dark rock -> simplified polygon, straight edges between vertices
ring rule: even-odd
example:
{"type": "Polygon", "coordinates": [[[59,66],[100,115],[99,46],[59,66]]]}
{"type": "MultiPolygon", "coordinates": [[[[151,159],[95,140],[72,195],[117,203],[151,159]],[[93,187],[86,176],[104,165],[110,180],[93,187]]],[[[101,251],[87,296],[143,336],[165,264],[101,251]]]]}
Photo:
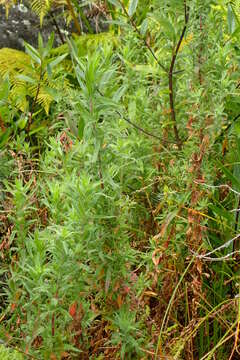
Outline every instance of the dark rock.
{"type": "MultiPolygon", "coordinates": [[[[38,47],[38,34],[40,31],[45,44],[52,31],[55,33],[55,41],[54,46],[61,45],[65,39],[66,35],[70,35],[75,30],[73,22],[67,24],[64,18],[61,14],[63,8],[57,9],[53,11],[44,18],[42,28],[40,25],[39,17],[33,12],[27,4],[27,0],[25,0],[20,4],[13,6],[9,11],[9,15],[7,20],[5,13],[5,8],[0,5],[0,48],[5,47],[12,48],[20,50],[24,50],[23,40],[35,47],[38,47]]],[[[100,32],[107,29],[104,16],[100,14],[88,20],[94,32],[100,32]]],[[[80,21],[83,30],[86,34],[87,30],[80,21]]]]}
{"type": "MultiPolygon", "coordinates": [[[[52,18],[48,15],[48,16],[44,18],[42,29],[40,25],[39,17],[24,4],[20,4],[14,6],[10,9],[8,19],[6,18],[5,13],[5,8],[2,6],[0,6],[0,48],[7,47],[22,50],[24,49],[23,40],[29,43],[35,47],[37,47],[38,41],[38,32],[40,32],[42,36],[44,41],[46,42],[51,32],[55,32],[55,46],[60,45],[62,42],[58,34],[52,18]]],[[[63,35],[67,33],[72,30],[72,25],[69,26],[68,29],[63,18],[59,22],[59,26],[63,35]]]]}

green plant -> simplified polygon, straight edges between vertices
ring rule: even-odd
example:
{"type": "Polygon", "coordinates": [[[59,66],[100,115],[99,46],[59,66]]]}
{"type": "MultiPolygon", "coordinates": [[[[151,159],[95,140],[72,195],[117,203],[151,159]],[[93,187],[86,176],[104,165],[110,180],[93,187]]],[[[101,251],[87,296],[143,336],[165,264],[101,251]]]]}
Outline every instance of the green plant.
{"type": "Polygon", "coordinates": [[[0,348],[0,355],[2,360],[22,360],[23,358],[24,357],[20,353],[15,350],[12,350],[5,347],[6,346],[1,345],[0,348]]]}
{"type": "MultiPolygon", "coordinates": [[[[238,83],[237,14],[227,1],[196,0],[152,1],[151,6],[144,1],[125,1],[111,1],[112,25],[120,34],[117,41],[111,34],[91,35],[69,40],[62,47],[52,50],[44,65],[47,73],[51,56],[69,55],[55,66],[70,84],[51,106],[50,118],[59,118],[54,130],[40,142],[38,154],[33,144],[23,144],[27,134],[23,132],[12,138],[3,155],[4,168],[0,170],[3,202],[0,214],[4,226],[2,246],[4,250],[2,320],[0,324],[1,339],[40,359],[87,358],[121,358],[228,359],[238,356],[239,314],[238,287],[239,243],[239,144],[238,83]],[[89,44],[87,52],[78,45],[89,44]],[[8,175],[14,164],[16,170],[8,175]]],[[[8,75],[2,82],[3,92],[11,91],[8,75]]],[[[35,50],[30,47],[31,55],[37,63],[35,50]]]]}
{"type": "Polygon", "coordinates": [[[1,127],[1,142],[3,146],[6,143],[12,133],[16,134],[24,129],[28,135],[35,134],[42,131],[46,125],[46,121],[43,117],[42,110],[48,115],[50,106],[53,101],[57,101],[58,89],[62,86],[66,87],[67,85],[61,69],[55,70],[55,68],[68,54],[60,55],[56,57],[50,57],[54,38],[53,33],[45,48],[42,41],[41,35],[39,33],[39,50],[34,49],[30,44],[25,44],[27,54],[16,50],[8,49],[2,49],[0,55],[1,73],[2,77],[1,86],[1,94],[2,96],[0,105],[1,127]]]}
{"type": "Polygon", "coordinates": [[[136,315],[133,311],[129,313],[129,309],[122,307],[118,313],[116,313],[112,321],[113,333],[111,340],[111,343],[114,345],[120,346],[121,348],[120,354],[122,359],[128,358],[131,359],[134,357],[142,355],[141,346],[141,342],[143,342],[143,338],[140,329],[140,324],[136,322],[136,315]]]}

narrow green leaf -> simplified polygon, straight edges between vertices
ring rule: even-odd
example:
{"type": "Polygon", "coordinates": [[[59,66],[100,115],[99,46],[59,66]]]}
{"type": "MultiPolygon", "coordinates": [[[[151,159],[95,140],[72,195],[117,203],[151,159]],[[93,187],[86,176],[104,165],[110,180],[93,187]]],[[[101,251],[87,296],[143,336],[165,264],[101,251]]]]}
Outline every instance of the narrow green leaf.
{"type": "Polygon", "coordinates": [[[53,48],[54,38],[54,33],[52,32],[49,38],[44,52],[44,56],[48,55],[52,49],[53,48]],[[46,50],[46,54],[45,52],[46,50]]]}
{"type": "Polygon", "coordinates": [[[16,75],[16,78],[20,80],[22,80],[29,83],[34,84],[38,83],[37,82],[36,79],[34,79],[29,76],[22,74],[18,74],[20,75],[16,75]]]}
{"type": "Polygon", "coordinates": [[[1,83],[0,90],[0,101],[6,100],[8,97],[10,89],[10,82],[8,77],[1,83]]]}
{"type": "Polygon", "coordinates": [[[47,71],[47,72],[49,79],[52,77],[52,70],[49,64],[48,63],[46,67],[47,71]]]}
{"type": "Polygon", "coordinates": [[[236,29],[236,24],[234,12],[233,13],[232,7],[229,3],[228,6],[227,18],[228,24],[228,29],[231,35],[232,34],[233,34],[236,29]]]}
{"type": "Polygon", "coordinates": [[[146,33],[148,28],[148,19],[144,19],[141,25],[140,32],[142,36],[143,34],[143,37],[146,33]]]}
{"type": "Polygon", "coordinates": [[[5,132],[1,134],[0,132],[0,148],[1,148],[6,144],[8,143],[10,135],[11,135],[12,129],[8,128],[5,132]]]}
{"type": "Polygon", "coordinates": [[[28,121],[28,117],[24,115],[17,121],[17,127],[21,129],[22,130],[24,129],[28,121]]]}
{"type": "Polygon", "coordinates": [[[40,33],[39,31],[38,36],[38,47],[41,54],[43,51],[44,44],[43,43],[43,39],[40,33]]]}
{"type": "Polygon", "coordinates": [[[130,0],[128,11],[128,15],[131,16],[133,16],[136,11],[137,6],[138,4],[138,0],[130,0]]]}
{"type": "Polygon", "coordinates": [[[41,57],[38,51],[33,47],[29,44],[25,42],[24,41],[25,50],[26,48],[26,53],[28,53],[32,59],[40,65],[41,63],[41,57]]]}
{"type": "Polygon", "coordinates": [[[60,56],[59,56],[53,60],[49,62],[49,65],[51,69],[52,69],[62,61],[68,54],[64,54],[60,56]]]}
{"type": "Polygon", "coordinates": [[[221,207],[211,204],[209,206],[215,214],[223,218],[224,218],[230,222],[233,220],[233,214],[231,213],[225,209],[223,208],[225,207],[219,208],[221,207]]]}
{"type": "Polygon", "coordinates": [[[137,101],[133,100],[129,103],[128,108],[128,114],[131,120],[134,120],[136,116],[136,102],[137,101]]]}
{"type": "Polygon", "coordinates": [[[79,119],[81,120],[78,122],[78,136],[80,140],[83,138],[85,123],[83,119],[79,119]]]}
{"type": "Polygon", "coordinates": [[[240,191],[240,180],[234,176],[231,172],[218,161],[216,162],[220,165],[219,166],[222,170],[229,181],[231,181],[232,185],[232,186],[235,190],[240,191]]]}
{"type": "Polygon", "coordinates": [[[78,49],[77,48],[76,44],[73,39],[68,39],[68,38],[66,39],[70,50],[71,56],[72,54],[73,59],[79,63],[78,49]]]}
{"type": "Polygon", "coordinates": [[[115,0],[108,0],[108,2],[116,7],[121,7],[121,5],[120,5],[119,1],[115,0]]]}
{"type": "Polygon", "coordinates": [[[29,132],[29,135],[32,135],[41,131],[45,129],[47,127],[42,126],[38,126],[40,127],[35,128],[29,132]]]}
{"type": "Polygon", "coordinates": [[[67,125],[69,128],[71,132],[74,136],[78,137],[79,134],[78,129],[74,121],[69,117],[69,118],[66,118],[66,121],[67,125]]]}

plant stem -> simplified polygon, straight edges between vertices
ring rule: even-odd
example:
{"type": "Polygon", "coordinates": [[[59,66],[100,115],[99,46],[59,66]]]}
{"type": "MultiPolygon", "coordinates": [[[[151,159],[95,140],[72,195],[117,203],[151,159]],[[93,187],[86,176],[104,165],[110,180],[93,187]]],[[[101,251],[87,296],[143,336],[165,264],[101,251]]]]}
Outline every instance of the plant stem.
{"type": "Polygon", "coordinates": [[[63,45],[65,42],[62,32],[61,34],[61,31],[55,18],[54,13],[53,11],[50,11],[50,15],[52,19],[53,23],[56,28],[57,32],[62,43],[63,45]]]}
{"type": "Polygon", "coordinates": [[[83,11],[77,2],[77,0],[72,0],[77,10],[82,21],[83,21],[87,28],[89,33],[93,34],[94,32],[88,20],[83,11]]]}
{"type": "MultiPolygon", "coordinates": [[[[176,142],[174,141],[166,140],[144,129],[138,125],[134,123],[127,117],[121,114],[121,112],[117,110],[114,111],[119,115],[120,119],[121,118],[125,121],[127,122],[136,129],[148,136],[156,139],[162,141],[169,143],[175,144],[176,142]]],[[[98,89],[97,88],[98,93],[103,97],[104,97],[104,94],[98,89]]],[[[126,111],[128,110],[126,109],[125,109],[126,111]]]]}
{"type": "Polygon", "coordinates": [[[173,76],[174,68],[179,50],[181,45],[187,28],[187,24],[189,19],[189,13],[187,8],[186,1],[184,1],[184,2],[185,24],[178,42],[176,48],[174,49],[168,75],[169,79],[169,100],[170,104],[171,116],[173,122],[173,126],[175,137],[179,150],[181,150],[182,146],[182,142],[179,136],[179,134],[177,126],[176,115],[174,101],[173,79],[173,76]]]}
{"type": "Polygon", "coordinates": [[[76,15],[74,9],[72,5],[71,0],[66,0],[69,11],[73,19],[75,27],[79,35],[81,35],[81,28],[76,15]]]}
{"type": "Polygon", "coordinates": [[[133,17],[130,17],[127,11],[125,6],[124,5],[121,0],[119,0],[119,2],[121,5],[125,15],[130,20],[131,24],[132,25],[134,29],[142,40],[149,51],[150,52],[157,63],[165,72],[168,72],[167,68],[159,61],[156,55],[151,47],[146,40],[141,34],[137,26],[132,18],[133,17]]]}
{"type": "Polygon", "coordinates": [[[37,89],[35,97],[33,101],[32,108],[29,117],[28,125],[26,131],[29,135],[30,128],[32,123],[32,119],[34,112],[35,108],[38,98],[40,90],[41,82],[43,78],[44,73],[43,71],[42,62],[41,60],[40,73],[37,89]]]}

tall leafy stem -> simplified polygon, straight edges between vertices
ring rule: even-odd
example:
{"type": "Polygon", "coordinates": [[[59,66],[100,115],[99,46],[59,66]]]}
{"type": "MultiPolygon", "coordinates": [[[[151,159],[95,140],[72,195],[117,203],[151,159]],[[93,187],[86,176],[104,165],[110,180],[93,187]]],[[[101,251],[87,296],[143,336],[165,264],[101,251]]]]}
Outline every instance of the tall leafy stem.
{"type": "Polygon", "coordinates": [[[38,81],[36,94],[33,100],[33,102],[31,110],[29,116],[28,124],[26,129],[27,133],[29,133],[32,122],[33,115],[34,113],[38,98],[42,81],[44,74],[43,65],[41,61],[40,70],[39,81],[38,81]]]}
{"type": "Polygon", "coordinates": [[[174,103],[174,97],[173,80],[173,76],[174,68],[179,50],[183,40],[187,27],[187,26],[189,19],[189,8],[187,7],[186,0],[184,0],[184,6],[185,24],[178,42],[175,49],[174,49],[170,66],[168,74],[169,80],[169,100],[170,104],[171,116],[173,122],[173,126],[175,137],[179,150],[181,150],[182,146],[182,142],[179,136],[179,134],[177,126],[176,115],[174,103]]]}
{"type": "Polygon", "coordinates": [[[148,43],[145,37],[142,36],[141,33],[138,28],[132,17],[133,13],[131,16],[129,13],[126,8],[124,4],[121,0],[119,0],[119,4],[120,3],[123,10],[127,18],[129,19],[132,26],[140,38],[144,43],[147,48],[153,57],[154,59],[161,68],[166,72],[168,72],[167,68],[161,63],[151,46],[148,43]]]}
{"type": "Polygon", "coordinates": [[[177,57],[187,29],[187,25],[189,21],[189,7],[187,4],[186,0],[184,0],[184,26],[177,44],[173,51],[170,65],[169,70],[166,68],[158,58],[154,51],[145,38],[141,33],[133,19],[133,16],[137,6],[138,1],[134,1],[130,2],[129,10],[128,12],[122,0],[118,0],[121,6],[125,15],[129,20],[132,26],[151,54],[157,63],[164,72],[168,74],[169,99],[171,116],[176,144],[177,144],[179,151],[182,147],[182,140],[180,139],[179,132],[177,124],[176,114],[174,102],[174,97],[173,78],[175,65],[177,57]]]}

